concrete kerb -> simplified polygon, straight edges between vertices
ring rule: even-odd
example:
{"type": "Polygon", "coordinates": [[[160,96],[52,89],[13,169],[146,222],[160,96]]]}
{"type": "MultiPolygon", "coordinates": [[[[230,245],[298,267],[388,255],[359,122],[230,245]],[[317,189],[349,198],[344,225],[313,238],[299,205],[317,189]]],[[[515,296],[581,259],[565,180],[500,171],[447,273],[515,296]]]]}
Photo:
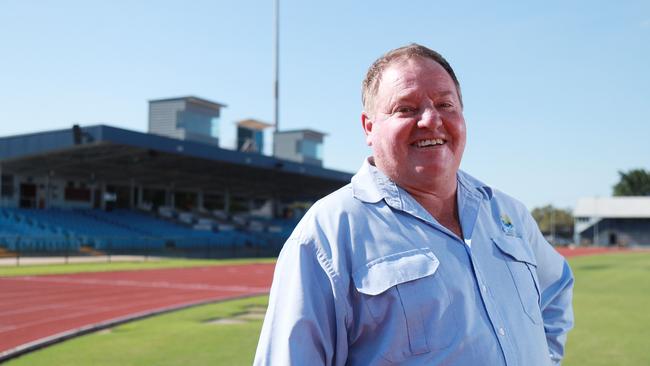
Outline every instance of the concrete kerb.
{"type": "MultiPolygon", "coordinates": [[[[103,255],[101,256],[89,256],[73,257],[75,256],[65,257],[19,257],[20,265],[37,265],[58,264],[97,263],[118,262],[135,262],[156,261],[162,258],[148,256],[126,255],[111,255],[109,256],[103,255]]],[[[16,257],[4,257],[0,259],[0,266],[16,266],[17,261],[16,257]]]]}

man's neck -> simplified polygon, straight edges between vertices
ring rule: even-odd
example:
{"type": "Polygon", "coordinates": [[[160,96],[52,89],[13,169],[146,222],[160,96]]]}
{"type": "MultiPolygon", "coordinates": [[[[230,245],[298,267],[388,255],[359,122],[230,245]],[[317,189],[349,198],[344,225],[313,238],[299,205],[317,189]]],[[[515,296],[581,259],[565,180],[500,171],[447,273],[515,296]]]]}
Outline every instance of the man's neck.
{"type": "Polygon", "coordinates": [[[449,185],[441,187],[435,190],[428,190],[426,191],[404,187],[414,199],[442,225],[454,233],[460,238],[463,239],[462,231],[459,219],[457,200],[457,184],[454,180],[453,186],[449,185]]]}

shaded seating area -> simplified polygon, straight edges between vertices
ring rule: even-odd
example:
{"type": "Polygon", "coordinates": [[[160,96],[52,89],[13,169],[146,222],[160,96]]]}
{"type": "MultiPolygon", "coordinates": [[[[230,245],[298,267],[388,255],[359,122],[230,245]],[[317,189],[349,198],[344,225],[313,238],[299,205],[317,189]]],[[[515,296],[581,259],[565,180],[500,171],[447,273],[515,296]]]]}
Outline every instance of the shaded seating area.
{"type": "Polygon", "coordinates": [[[79,239],[61,227],[50,223],[38,220],[28,214],[24,214],[22,210],[12,209],[0,208],[0,245],[11,251],[56,252],[78,251],[80,246],[79,239]]]}
{"type": "Polygon", "coordinates": [[[290,234],[296,224],[294,220],[269,219],[243,216],[238,216],[236,220],[220,220],[221,224],[205,229],[194,229],[193,223],[185,223],[177,220],[173,217],[157,217],[152,214],[124,209],[108,211],[93,209],[36,209],[0,208],[0,244],[11,251],[32,252],[78,252],[81,246],[87,246],[100,251],[150,251],[208,249],[247,248],[279,249],[290,234]]]}

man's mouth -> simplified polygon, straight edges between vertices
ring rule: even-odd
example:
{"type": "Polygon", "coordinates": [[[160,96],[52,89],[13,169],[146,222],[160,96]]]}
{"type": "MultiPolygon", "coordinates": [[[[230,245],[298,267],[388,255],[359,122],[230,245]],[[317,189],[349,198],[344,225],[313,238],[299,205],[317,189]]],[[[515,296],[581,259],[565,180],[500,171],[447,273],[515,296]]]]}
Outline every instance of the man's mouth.
{"type": "Polygon", "coordinates": [[[411,144],[413,146],[419,148],[424,148],[433,146],[442,145],[446,143],[446,140],[441,139],[437,138],[439,139],[427,139],[419,140],[411,144]]]}

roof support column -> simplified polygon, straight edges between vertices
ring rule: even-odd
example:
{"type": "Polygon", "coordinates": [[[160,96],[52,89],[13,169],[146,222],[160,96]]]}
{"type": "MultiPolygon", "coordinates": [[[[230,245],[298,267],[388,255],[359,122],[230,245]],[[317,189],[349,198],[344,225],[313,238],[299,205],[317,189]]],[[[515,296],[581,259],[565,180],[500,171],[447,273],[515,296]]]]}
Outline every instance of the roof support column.
{"type": "Polygon", "coordinates": [[[50,202],[51,182],[51,177],[53,176],[53,172],[51,170],[46,176],[45,192],[44,209],[49,209],[50,207],[50,202]]]}
{"type": "Polygon", "coordinates": [[[274,194],[271,199],[272,211],[272,217],[273,219],[278,218],[284,218],[282,213],[281,210],[281,206],[280,201],[274,194]]]}
{"type": "Polygon", "coordinates": [[[136,208],[138,208],[143,207],[143,196],[144,190],[142,185],[141,184],[136,187],[137,191],[137,197],[136,208]]]}
{"type": "Polygon", "coordinates": [[[101,181],[100,184],[100,198],[101,196],[100,202],[100,206],[101,210],[106,210],[106,202],[105,198],[106,189],[106,185],[104,181],[101,181]]]}
{"type": "Polygon", "coordinates": [[[175,194],[173,185],[165,189],[166,192],[165,205],[173,209],[177,208],[175,206],[175,194]]]}
{"type": "Polygon", "coordinates": [[[2,173],[2,165],[0,162],[0,207],[2,207],[4,206],[3,201],[4,201],[2,193],[3,184],[2,173]]]}
{"type": "Polygon", "coordinates": [[[89,186],[90,192],[90,209],[95,208],[96,192],[96,184],[93,180],[89,186]]]}
{"type": "Polygon", "coordinates": [[[226,188],[224,191],[224,212],[228,215],[230,215],[231,197],[229,188],[226,188]]]}
{"type": "Polygon", "coordinates": [[[129,206],[130,210],[135,208],[137,204],[136,200],[137,196],[135,181],[132,177],[130,180],[129,201],[129,206]]]}
{"type": "Polygon", "coordinates": [[[203,212],[205,210],[204,205],[204,191],[201,189],[200,188],[197,192],[197,202],[196,200],[197,209],[199,212],[203,212]]]}

